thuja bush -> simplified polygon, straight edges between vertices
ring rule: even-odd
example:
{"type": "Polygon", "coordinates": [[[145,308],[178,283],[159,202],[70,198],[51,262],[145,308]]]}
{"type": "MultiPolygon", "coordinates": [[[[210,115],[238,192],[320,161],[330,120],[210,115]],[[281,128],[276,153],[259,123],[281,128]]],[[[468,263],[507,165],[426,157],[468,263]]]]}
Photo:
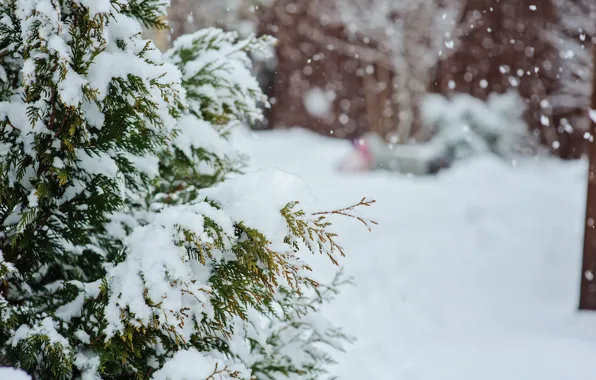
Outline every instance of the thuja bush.
{"type": "Polygon", "coordinates": [[[141,36],[141,26],[164,28],[163,15],[168,2],[161,0],[7,0],[0,2],[0,298],[0,378],[51,379],[243,379],[322,378],[333,359],[328,348],[338,349],[350,338],[316,313],[322,303],[329,301],[346,280],[340,276],[324,287],[311,278],[303,256],[315,253],[326,255],[334,262],[344,253],[329,225],[331,214],[356,218],[368,226],[370,222],[355,215],[354,209],[373,203],[365,199],[351,207],[321,213],[305,202],[305,186],[295,177],[279,171],[267,170],[241,174],[243,158],[225,141],[229,129],[240,123],[258,120],[267,101],[250,72],[249,52],[264,51],[274,41],[266,37],[241,40],[234,34],[212,28],[179,38],[170,51],[163,54],[141,36]]]}

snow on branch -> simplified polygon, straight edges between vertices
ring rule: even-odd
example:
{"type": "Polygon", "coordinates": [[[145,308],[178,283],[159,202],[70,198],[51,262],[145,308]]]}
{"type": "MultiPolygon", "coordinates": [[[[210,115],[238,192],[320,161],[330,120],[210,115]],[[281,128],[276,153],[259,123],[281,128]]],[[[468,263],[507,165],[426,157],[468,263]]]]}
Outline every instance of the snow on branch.
{"type": "Polygon", "coordinates": [[[0,360],[22,368],[35,378],[69,378],[210,379],[248,379],[258,372],[278,380],[289,374],[314,377],[324,373],[332,358],[321,346],[338,349],[347,336],[315,314],[337,284],[323,287],[307,276],[306,253],[326,254],[337,264],[334,254],[345,254],[331,229],[331,215],[354,218],[369,227],[375,223],[357,215],[354,210],[374,203],[365,199],[353,206],[321,213],[306,185],[295,176],[273,169],[239,174],[238,157],[226,141],[226,127],[262,117],[258,105],[267,101],[250,72],[249,52],[266,51],[274,40],[266,37],[239,39],[237,35],[210,28],[181,38],[165,56],[141,36],[141,25],[163,27],[166,0],[9,0],[0,2],[0,41],[3,51],[0,82],[0,275],[2,282],[0,302],[0,360]]]}

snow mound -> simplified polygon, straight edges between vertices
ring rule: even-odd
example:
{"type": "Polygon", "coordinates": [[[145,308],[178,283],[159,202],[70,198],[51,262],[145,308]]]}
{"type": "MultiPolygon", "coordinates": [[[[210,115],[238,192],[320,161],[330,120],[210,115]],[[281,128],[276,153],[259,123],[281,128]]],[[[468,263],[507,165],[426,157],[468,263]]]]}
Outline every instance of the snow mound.
{"type": "MultiPolygon", "coordinates": [[[[380,223],[371,235],[349,221],[338,220],[335,226],[346,249],[346,258],[341,261],[348,275],[354,275],[356,286],[345,288],[336,301],[324,310],[325,317],[341,326],[358,339],[338,361],[333,373],[343,380],[378,379],[439,380],[557,380],[593,378],[593,359],[596,355],[596,315],[577,312],[585,207],[586,161],[565,162],[549,158],[527,158],[508,163],[492,156],[483,156],[456,163],[452,168],[433,177],[418,177],[384,172],[342,174],[334,169],[337,161],[352,149],[350,142],[327,139],[301,130],[285,130],[255,134],[241,133],[234,136],[234,144],[252,157],[252,168],[277,168],[294,173],[305,180],[327,205],[349,202],[364,196],[376,199],[378,204],[367,210],[367,216],[380,223]]],[[[329,278],[334,270],[322,259],[312,257],[316,276],[329,278]]]]}

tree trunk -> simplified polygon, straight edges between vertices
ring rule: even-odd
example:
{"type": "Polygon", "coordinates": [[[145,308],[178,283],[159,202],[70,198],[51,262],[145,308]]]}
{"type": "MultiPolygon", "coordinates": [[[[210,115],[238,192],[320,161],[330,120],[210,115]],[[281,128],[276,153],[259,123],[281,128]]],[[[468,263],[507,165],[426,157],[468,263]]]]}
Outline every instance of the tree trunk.
{"type": "MultiPolygon", "coordinates": [[[[591,141],[588,149],[589,159],[589,166],[587,192],[587,202],[585,223],[584,246],[581,279],[580,306],[580,310],[596,310],[596,120],[591,120],[591,141]]],[[[593,85],[591,104],[591,109],[596,111],[596,44],[593,48],[593,60],[594,64],[593,85]]]]}

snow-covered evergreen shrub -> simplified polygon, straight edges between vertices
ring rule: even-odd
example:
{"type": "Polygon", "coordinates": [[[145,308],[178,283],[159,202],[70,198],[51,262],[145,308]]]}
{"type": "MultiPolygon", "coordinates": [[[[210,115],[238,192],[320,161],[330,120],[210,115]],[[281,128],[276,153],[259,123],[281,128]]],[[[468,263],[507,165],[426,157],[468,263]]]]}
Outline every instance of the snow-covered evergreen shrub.
{"type": "Polygon", "coordinates": [[[526,141],[528,128],[523,119],[526,105],[517,92],[509,92],[502,94],[492,93],[486,102],[466,94],[456,94],[449,99],[437,94],[430,94],[425,96],[421,109],[422,120],[425,126],[434,129],[435,133],[433,141],[437,148],[450,151],[454,157],[463,157],[478,153],[491,152],[503,157],[509,156],[516,152],[526,141]]]}
{"type": "MultiPolygon", "coordinates": [[[[346,337],[316,314],[319,305],[336,291],[337,281],[325,289],[308,277],[308,266],[299,256],[314,253],[327,254],[333,262],[343,252],[330,229],[329,214],[352,216],[353,207],[322,213],[293,201],[304,199],[305,187],[297,178],[279,171],[261,171],[238,176],[241,159],[225,142],[225,131],[237,121],[261,117],[256,103],[266,101],[250,74],[247,52],[264,48],[271,40],[250,38],[240,42],[235,35],[211,29],[181,38],[165,56],[141,36],[141,26],[161,27],[167,0],[7,0],[0,3],[0,279],[0,366],[20,368],[39,379],[178,379],[321,378],[330,359],[325,346],[337,348],[346,337]]],[[[22,375],[14,369],[1,369],[0,374],[22,375]]],[[[365,199],[355,206],[370,205],[365,199]]]]}

